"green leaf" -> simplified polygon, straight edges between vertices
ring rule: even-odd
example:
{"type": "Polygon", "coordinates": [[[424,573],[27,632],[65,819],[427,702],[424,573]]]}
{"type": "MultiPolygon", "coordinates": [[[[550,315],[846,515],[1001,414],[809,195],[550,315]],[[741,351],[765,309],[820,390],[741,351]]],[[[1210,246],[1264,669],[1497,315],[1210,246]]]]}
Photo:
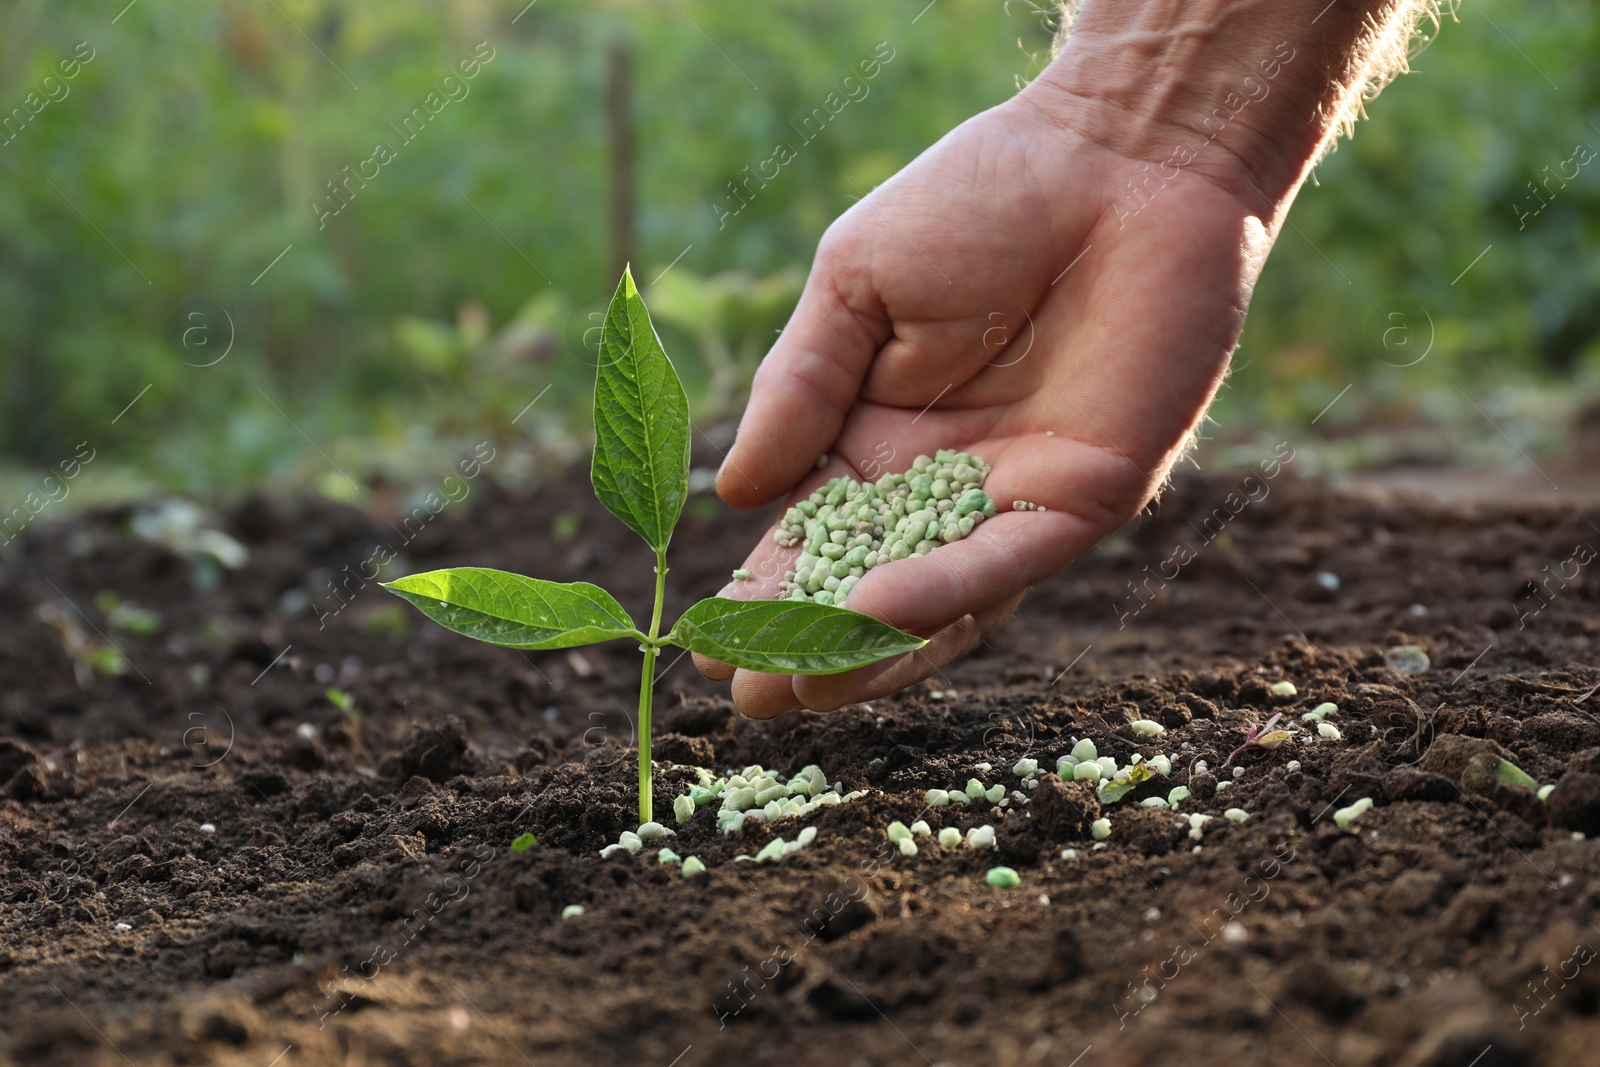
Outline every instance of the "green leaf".
{"type": "Polygon", "coordinates": [[[1098,796],[1102,803],[1115,803],[1143,782],[1156,777],[1156,772],[1143,761],[1127,769],[1128,776],[1125,780],[1113,779],[1102,784],[1098,790],[1098,796]]]}
{"type": "Polygon", "coordinates": [[[513,852],[521,852],[525,851],[536,844],[536,839],[534,834],[530,833],[524,833],[513,840],[510,847],[513,852]]]}
{"type": "Polygon", "coordinates": [[[665,550],[687,495],[689,460],[689,422],[687,398],[677,374],[663,350],[630,273],[625,271],[607,314],[602,334],[595,392],[594,419],[596,438],[591,474],[594,490],[601,503],[659,552],[665,550]]]}
{"type": "Polygon", "coordinates": [[[639,633],[619,603],[607,591],[588,583],[560,584],[488,568],[464,567],[420,573],[383,584],[385,588],[411,602],[432,620],[455,632],[492,644],[521,649],[547,649],[577,646],[639,633]]]}
{"type": "Polygon", "coordinates": [[[663,640],[733,666],[772,673],[793,674],[836,674],[923,647],[927,641],[900,631],[880,621],[846,609],[800,601],[744,601],[710,597],[692,606],[663,640]]]}
{"type": "Polygon", "coordinates": [[[1515,765],[1502,758],[1496,765],[1493,776],[1496,781],[1534,791],[1538,790],[1538,782],[1515,765]]]}

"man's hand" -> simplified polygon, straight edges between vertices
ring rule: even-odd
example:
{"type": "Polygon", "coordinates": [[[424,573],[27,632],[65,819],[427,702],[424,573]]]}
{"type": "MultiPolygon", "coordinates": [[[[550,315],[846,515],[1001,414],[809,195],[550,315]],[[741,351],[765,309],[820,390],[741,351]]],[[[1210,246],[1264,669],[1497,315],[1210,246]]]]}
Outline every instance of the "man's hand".
{"type": "MultiPolygon", "coordinates": [[[[1337,90],[1340,78],[1303,58],[1292,80],[1295,45],[1258,44],[1260,56],[1227,54],[1241,85],[1212,135],[1127,84],[1101,98],[1082,91],[1086,65],[1161,50],[1139,25],[1127,40],[1096,28],[1092,4],[1066,53],[1029,90],[957,128],[890,181],[862,197],[824,236],[796,312],[757,374],[736,441],[718,476],[719,495],[741,508],[801,498],[834,475],[873,479],[940,448],[963,449],[993,464],[985,489],[1002,510],[962,541],[870,571],[850,594],[849,607],[931,639],[920,652],[837,676],[789,677],[738,670],[696,658],[708,677],[733,677],[733,696],[743,714],[762,719],[802,706],[824,710],[890,693],[920,680],[969,650],[1015,609],[1028,586],[1060,569],[1139,512],[1177,461],[1221,382],[1244,321],[1249,296],[1287,205],[1336,116],[1315,93],[1308,97],[1324,125],[1316,130],[1293,103],[1307,76],[1337,90]],[[1283,113],[1306,125],[1286,139],[1264,138],[1258,130],[1283,113]],[[1017,499],[1043,506],[1040,511],[1010,511],[1017,499]]],[[[1211,0],[1182,8],[1153,0],[1175,22],[1215,14],[1215,22],[1166,26],[1177,52],[1201,30],[1226,39],[1245,3],[1211,0]]],[[[745,564],[755,577],[729,585],[723,596],[771,598],[797,552],[778,548],[768,536],[745,564]]],[[[1226,83],[1227,70],[1184,77],[1200,90],[1226,83]]],[[[1272,0],[1275,23],[1295,0],[1272,0]]],[[[1362,22],[1340,12],[1357,43],[1362,22]]]]}

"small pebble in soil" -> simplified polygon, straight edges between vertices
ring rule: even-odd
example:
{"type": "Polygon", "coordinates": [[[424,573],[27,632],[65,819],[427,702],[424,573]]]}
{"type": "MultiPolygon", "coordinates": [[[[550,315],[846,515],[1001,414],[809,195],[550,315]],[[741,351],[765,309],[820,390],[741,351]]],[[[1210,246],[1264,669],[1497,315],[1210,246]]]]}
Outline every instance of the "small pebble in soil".
{"type": "Polygon", "coordinates": [[[1293,697],[1297,695],[1298,691],[1296,686],[1291,682],[1286,680],[1282,680],[1273,683],[1268,687],[1271,694],[1280,697],[1293,697]]]}
{"type": "Polygon", "coordinates": [[[1074,758],[1079,761],[1091,761],[1097,759],[1099,754],[1096,746],[1092,740],[1086,738],[1076,742],[1071,753],[1074,758]]]}
{"type": "Polygon", "coordinates": [[[1248,931],[1244,925],[1235,920],[1224,925],[1220,932],[1222,938],[1225,943],[1235,944],[1240,943],[1248,939],[1248,931]]]}
{"type": "Polygon", "coordinates": [[[120,932],[128,931],[133,929],[131,924],[124,922],[115,923],[114,929],[120,932]]]}
{"type": "Polygon", "coordinates": [[[898,839],[898,848],[902,855],[908,858],[916,856],[919,851],[918,847],[913,839],[909,836],[898,839]]]}
{"type": "Polygon", "coordinates": [[[1399,645],[1386,650],[1384,657],[1386,666],[1405,676],[1412,676],[1426,672],[1431,667],[1431,662],[1425,651],[1416,645],[1399,645]]]}
{"type": "Polygon", "coordinates": [[[1098,762],[1091,760],[1078,763],[1073,769],[1073,779],[1081,781],[1098,781],[1102,774],[1102,768],[1098,762]]]}
{"type": "Polygon", "coordinates": [[[896,842],[910,838],[911,834],[910,829],[902,822],[897,820],[890,823],[886,829],[886,836],[891,841],[896,842]]]}
{"type": "Polygon", "coordinates": [[[1337,704],[1330,702],[1323,702],[1301,716],[1302,721],[1322,721],[1326,716],[1337,713],[1339,709],[1337,704]]]}
{"type": "Polygon", "coordinates": [[[781,837],[774,839],[757,852],[754,858],[755,862],[761,863],[772,862],[780,859],[785,853],[785,842],[781,837]]]}
{"type": "Polygon", "coordinates": [[[745,772],[718,777],[700,768],[702,782],[690,789],[688,795],[696,808],[720,799],[716,820],[719,831],[725,835],[741,832],[747,823],[769,822],[793,816],[804,816],[821,807],[851,802],[867,794],[862,790],[844,793],[842,783],[835,782],[830,788],[826,775],[816,765],[809,765],[782,782],[777,774],[756,766],[746,767],[745,772]]]}
{"type": "Polygon", "coordinates": [[[1168,806],[1175,807],[1182,801],[1191,797],[1191,792],[1188,787],[1181,785],[1172,788],[1167,797],[1168,806]]]}
{"type": "Polygon", "coordinates": [[[706,868],[703,862],[696,856],[691,855],[683,860],[681,869],[683,877],[691,877],[705,873],[706,868]]]}
{"type": "Polygon", "coordinates": [[[680,825],[688,822],[692,819],[696,809],[695,801],[690,795],[684,794],[675,798],[673,806],[676,819],[680,825]]]}
{"type": "Polygon", "coordinates": [[[1038,760],[1025,757],[1018,760],[1011,770],[1015,776],[1025,778],[1036,773],[1038,769],[1038,760]]]}
{"type": "Polygon", "coordinates": [[[635,854],[639,852],[643,845],[643,841],[639,834],[629,831],[622,831],[616,843],[608,846],[600,851],[601,858],[607,858],[620,853],[635,854]]]}
{"type": "Polygon", "coordinates": [[[1232,784],[1231,780],[1222,780],[1217,782],[1214,792],[1219,793],[1229,788],[1232,784]]]}
{"type": "Polygon", "coordinates": [[[202,832],[210,834],[216,832],[216,826],[210,822],[202,824],[199,828],[202,832]]]}
{"type": "Polygon", "coordinates": [[[1315,576],[1315,580],[1318,585],[1324,589],[1331,592],[1335,592],[1339,590],[1341,586],[1341,581],[1337,575],[1329,571],[1320,571],[1315,576]]]}
{"type": "Polygon", "coordinates": [[[1237,823],[1241,823],[1245,821],[1249,818],[1249,813],[1241,808],[1234,807],[1225,810],[1224,814],[1224,818],[1237,823]]]}
{"type": "Polygon", "coordinates": [[[1015,870],[1009,867],[1000,866],[991,869],[986,873],[985,880],[988,885],[998,888],[1013,888],[1020,884],[1021,879],[1015,870]]]}
{"type": "Polygon", "coordinates": [[[1103,817],[1094,821],[1091,825],[1091,836],[1097,841],[1104,841],[1110,836],[1112,829],[1111,821],[1107,818],[1103,817]]]}
{"type": "Polygon", "coordinates": [[[941,807],[948,806],[950,802],[950,795],[948,791],[941,789],[934,788],[926,791],[925,797],[927,805],[931,807],[941,807]]]}
{"type": "Polygon", "coordinates": [[[1069,847],[1062,850],[1060,858],[1067,861],[1076,860],[1079,854],[1077,850],[1069,847]]]}
{"type": "Polygon", "coordinates": [[[967,832],[966,839],[967,846],[972,849],[991,849],[996,847],[995,831],[992,825],[985,824],[971,829],[967,832]]]}
{"type": "Polygon", "coordinates": [[[958,846],[962,839],[961,831],[954,827],[945,827],[938,832],[937,839],[939,845],[945,848],[953,848],[958,846]]]}
{"type": "Polygon", "coordinates": [[[1246,773],[1246,768],[1242,766],[1236,766],[1232,768],[1232,778],[1236,780],[1241,777],[1246,773]]]}
{"type": "Polygon", "coordinates": [[[680,857],[670,848],[663,847],[657,854],[658,863],[663,864],[676,863],[681,862],[680,857]]]}
{"type": "Polygon", "coordinates": [[[1331,723],[1323,722],[1319,722],[1317,728],[1317,732],[1320,737],[1329,740],[1337,740],[1341,739],[1342,735],[1338,728],[1331,723]]]}
{"type": "Polygon", "coordinates": [[[1129,724],[1132,731],[1141,736],[1148,737],[1159,736],[1165,733],[1165,727],[1161,724],[1152,720],[1144,719],[1137,719],[1129,724]]]}
{"type": "Polygon", "coordinates": [[[1291,772],[1296,772],[1300,771],[1302,766],[1300,761],[1296,760],[1290,760],[1285,766],[1286,771],[1291,772]]]}
{"type": "Polygon", "coordinates": [[[637,837],[642,840],[656,840],[675,833],[657,822],[651,821],[643,824],[638,828],[637,837]]]}
{"type": "Polygon", "coordinates": [[[931,836],[932,832],[930,825],[924,820],[917,820],[911,824],[910,830],[913,835],[920,836],[931,836]]]}
{"type": "Polygon", "coordinates": [[[562,920],[571,919],[585,914],[585,909],[582,905],[574,904],[570,904],[563,908],[561,915],[562,920]]]}

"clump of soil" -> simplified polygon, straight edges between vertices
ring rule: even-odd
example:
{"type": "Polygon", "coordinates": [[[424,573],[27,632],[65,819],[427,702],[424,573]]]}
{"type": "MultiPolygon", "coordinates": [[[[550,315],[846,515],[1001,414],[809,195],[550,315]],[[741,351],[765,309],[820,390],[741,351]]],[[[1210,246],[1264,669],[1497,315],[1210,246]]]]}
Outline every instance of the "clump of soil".
{"type": "MultiPolygon", "coordinates": [[[[1447,1067],[1587,1063],[1599,1038],[1600,674],[1594,647],[1600,586],[1588,573],[1551,585],[1545,568],[1595,540],[1595,509],[1522,506],[1466,510],[1352,497],[1283,478],[1264,502],[1231,514],[1227,479],[1187,481],[1136,525],[1040,588],[975,654],[914,691],[836,713],[749,723],[683,660],[667,667],[659,709],[657,811],[695,781],[688,764],[794,770],[813,762],[866,798],[815,813],[816,842],[773,865],[732,862],[802,822],[721,837],[704,810],[670,841],[710,869],[691,881],[652,855],[601,860],[596,853],[635,819],[632,718],[638,653],[625,642],[570,652],[517,653],[468,642],[421,620],[361,576],[389,523],[324,503],[289,515],[256,500],[221,520],[252,558],[214,583],[178,554],[129,536],[126,512],[102,512],[29,537],[0,558],[0,1060],[14,1064],[713,1063],[740,1056],[785,1063],[1327,1063],[1447,1067]],[[1025,755],[1047,770],[1084,735],[1119,762],[1170,752],[1174,769],[1104,809],[1088,786],[1047,777],[1030,792],[1010,768],[1025,755]],[[53,602],[122,650],[130,669],[81,689],[60,638],[35,612],[53,602]],[[883,837],[889,821],[996,828],[995,852],[922,845],[909,859],[883,837]],[[973,778],[1020,791],[1006,806],[925,807],[924,792],[973,778]],[[160,633],[114,632],[95,599],[102,590],[162,614],[160,633]],[[1472,778],[1471,757],[1507,758],[1553,793],[1472,778]],[[1276,749],[1223,759],[1275,711],[1296,735],[1276,749]],[[1193,791],[1180,810],[1214,815],[1197,842],[1179,815],[1139,805],[1181,783],[1193,791]],[[1404,676],[1383,664],[1395,645],[1420,645],[1432,667],[1404,676]],[[1322,739],[1298,714],[1326,700],[1342,738],[1322,739]],[[990,888],[983,873],[1001,862],[1019,871],[1019,888],[990,888]],[[1331,814],[1363,796],[1375,806],[1346,829],[1331,814]],[[1163,723],[1162,738],[1132,732],[1135,718],[1163,723]],[[1099,848],[1090,825],[1104,814],[1114,831],[1099,848]]],[[[500,494],[407,536],[405,568],[476,564],[604,584],[635,612],[650,598],[649,552],[598,508],[578,471],[529,502],[500,494]]],[[[699,496],[673,544],[668,616],[719,587],[771,516],[730,514],[699,496]]]]}

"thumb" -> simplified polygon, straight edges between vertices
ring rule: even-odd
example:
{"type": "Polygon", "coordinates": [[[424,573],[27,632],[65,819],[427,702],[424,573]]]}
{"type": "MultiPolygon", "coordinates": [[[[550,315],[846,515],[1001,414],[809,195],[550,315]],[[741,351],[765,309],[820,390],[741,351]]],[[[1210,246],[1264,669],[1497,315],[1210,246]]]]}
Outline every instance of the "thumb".
{"type": "Polygon", "coordinates": [[[833,445],[876,353],[892,332],[876,296],[869,311],[854,309],[840,292],[840,280],[832,266],[836,257],[821,249],[793,316],[756,373],[737,437],[717,476],[717,492],[722,499],[734,507],[758,507],[784,495],[812,469],[818,457],[833,445]]]}

